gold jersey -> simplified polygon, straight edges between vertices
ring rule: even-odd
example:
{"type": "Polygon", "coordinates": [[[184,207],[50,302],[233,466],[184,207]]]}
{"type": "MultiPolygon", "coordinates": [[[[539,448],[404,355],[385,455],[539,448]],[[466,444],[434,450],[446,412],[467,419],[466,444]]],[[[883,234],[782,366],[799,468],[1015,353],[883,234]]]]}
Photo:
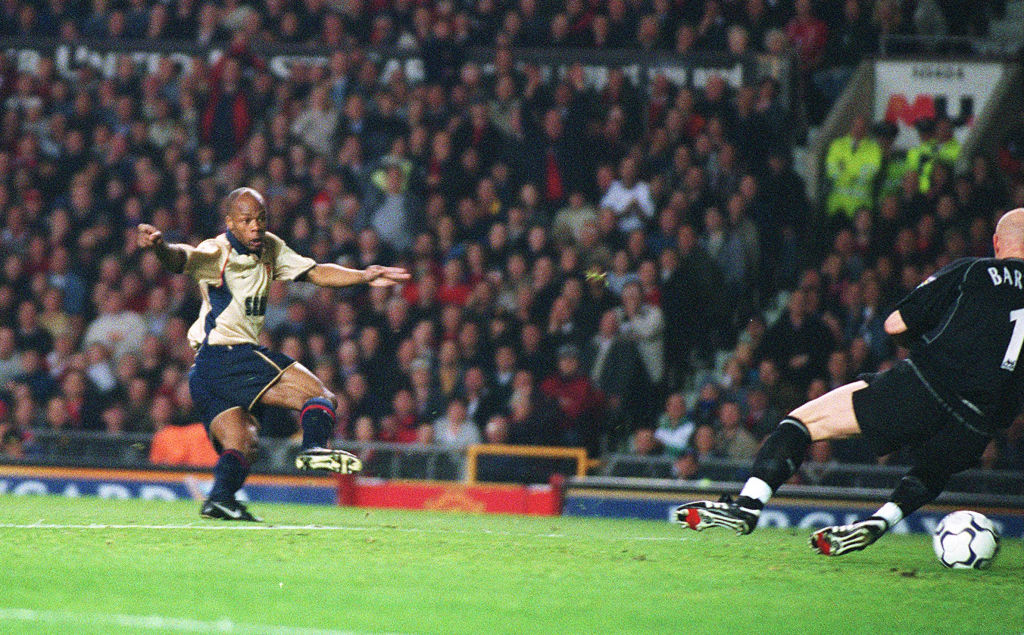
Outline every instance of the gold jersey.
{"type": "Polygon", "coordinates": [[[250,251],[228,231],[195,246],[184,246],[187,256],[184,272],[197,281],[202,297],[202,305],[197,319],[188,331],[189,344],[196,350],[205,343],[212,345],[258,344],[258,336],[263,326],[269,288],[273,280],[295,280],[316,266],[316,262],[295,252],[279,237],[269,232],[265,233],[262,250],[258,253],[250,251]]]}

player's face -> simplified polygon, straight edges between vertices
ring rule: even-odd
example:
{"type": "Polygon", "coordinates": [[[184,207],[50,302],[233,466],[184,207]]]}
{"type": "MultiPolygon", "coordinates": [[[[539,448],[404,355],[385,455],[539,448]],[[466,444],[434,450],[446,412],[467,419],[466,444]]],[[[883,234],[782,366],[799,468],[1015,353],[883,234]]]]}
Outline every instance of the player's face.
{"type": "Polygon", "coordinates": [[[250,250],[257,252],[261,250],[267,226],[266,211],[259,205],[240,205],[227,216],[226,225],[233,235],[250,250]]]}

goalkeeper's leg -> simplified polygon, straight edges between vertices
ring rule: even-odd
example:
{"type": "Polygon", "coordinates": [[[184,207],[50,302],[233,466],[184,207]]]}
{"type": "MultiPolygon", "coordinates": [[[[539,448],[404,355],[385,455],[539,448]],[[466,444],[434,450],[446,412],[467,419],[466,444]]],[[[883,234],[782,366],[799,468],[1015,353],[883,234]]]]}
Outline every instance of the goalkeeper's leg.
{"type": "Polygon", "coordinates": [[[750,477],[735,501],[724,499],[720,501],[695,501],[676,508],[676,522],[698,531],[714,526],[726,527],[740,534],[747,534],[754,530],[762,509],[777,489],[794,475],[804,459],[808,447],[812,441],[854,436],[860,432],[855,415],[851,395],[868,385],[862,381],[857,381],[836,389],[796,409],[782,420],[774,432],[765,440],[755,458],[750,477]]]}
{"type": "Polygon", "coordinates": [[[823,555],[838,556],[854,551],[862,550],[876,541],[892,527],[912,512],[935,499],[943,490],[950,475],[942,471],[931,471],[917,466],[903,477],[891,496],[889,501],[866,520],[846,525],[825,527],[813,533],[810,538],[810,545],[816,552],[823,555]]]}
{"type": "Polygon", "coordinates": [[[826,527],[813,533],[810,538],[811,547],[820,554],[836,556],[866,548],[904,518],[937,498],[953,474],[975,465],[990,440],[988,436],[968,430],[956,422],[952,422],[917,449],[914,466],[901,480],[890,497],[889,501],[866,520],[847,525],[826,527]]]}

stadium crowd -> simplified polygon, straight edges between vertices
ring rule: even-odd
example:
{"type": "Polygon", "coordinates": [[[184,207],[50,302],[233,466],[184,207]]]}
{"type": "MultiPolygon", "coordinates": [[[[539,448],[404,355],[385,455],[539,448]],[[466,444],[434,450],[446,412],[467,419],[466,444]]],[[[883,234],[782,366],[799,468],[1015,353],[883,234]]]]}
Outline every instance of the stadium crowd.
{"type": "MultiPolygon", "coordinates": [[[[684,46],[735,53],[734,26],[758,49],[777,32],[779,52],[795,47],[803,71],[810,73],[805,30],[819,8],[808,2],[566,2],[555,14],[531,0],[515,3],[348,2],[340,13],[326,2],[79,3],[53,1],[4,4],[3,34],[170,38],[229,43],[227,54],[212,64],[197,55],[187,67],[165,59],[151,72],[121,56],[110,78],[85,65],[66,78],[44,57],[30,70],[0,56],[0,254],[0,455],[32,457],[46,452],[37,431],[75,429],[176,435],[153,458],[177,462],[166,449],[196,441],[186,376],[193,355],[184,334],[199,309],[199,292],[185,277],[164,275],[154,255],[136,250],[135,225],[149,221],[173,241],[196,243],[221,231],[220,201],[234,187],[249,184],[267,195],[270,229],[307,256],[356,267],[377,263],[406,266],[415,280],[399,289],[329,290],[275,282],[266,307],[265,344],[305,363],[339,396],[338,438],[459,447],[481,441],[585,446],[595,455],[611,450],[673,456],[678,476],[693,476],[705,456],[749,458],[782,414],[804,400],[889,364],[900,355],[881,327],[896,300],[938,267],[960,256],[991,254],[990,234],[1000,211],[1024,204],[1024,182],[1005,182],[985,156],[957,174],[946,121],[921,122],[922,144],[905,157],[893,148],[891,128],[861,120],[829,150],[830,197],[813,207],[791,162],[793,115],[770,74],[736,87],[714,76],[703,87],[681,88],[662,78],[637,86],[615,68],[601,85],[588,84],[582,64],[546,81],[537,66],[517,64],[515,45],[582,46],[619,44],[687,52],[684,46]],[[252,43],[267,39],[332,47],[326,66],[296,66],[286,79],[272,73],[252,43]],[[366,47],[403,43],[423,49],[427,78],[420,84],[367,58],[366,47]],[[492,74],[461,58],[463,45],[495,42],[492,74]]],[[[881,1],[871,7],[849,0],[812,39],[821,54],[870,41],[841,34],[844,18],[873,29],[914,23],[877,17],[937,3],[881,1]]],[[[1019,423],[991,448],[987,467],[1024,467],[1024,427],[1019,423]]],[[[819,460],[871,461],[856,441],[815,446],[819,460]]],[[[287,438],[297,430],[288,415],[267,412],[261,434],[287,438]]]]}
{"type": "Polygon", "coordinates": [[[432,3],[421,0],[273,0],[247,3],[241,0],[45,0],[41,2],[11,0],[0,10],[0,36],[56,36],[70,42],[82,38],[112,39],[189,40],[205,45],[227,43],[239,32],[253,42],[334,47],[427,47],[444,41],[456,46],[491,46],[499,36],[515,47],[635,48],[690,53],[767,47],[764,36],[773,29],[783,30],[811,60],[824,54],[839,62],[837,46],[871,47],[880,34],[984,35],[989,17],[1002,12],[1005,2],[988,0],[969,4],[952,0],[892,0],[829,2],[805,0],[560,0],[552,3],[533,0],[450,0],[432,3]]]}

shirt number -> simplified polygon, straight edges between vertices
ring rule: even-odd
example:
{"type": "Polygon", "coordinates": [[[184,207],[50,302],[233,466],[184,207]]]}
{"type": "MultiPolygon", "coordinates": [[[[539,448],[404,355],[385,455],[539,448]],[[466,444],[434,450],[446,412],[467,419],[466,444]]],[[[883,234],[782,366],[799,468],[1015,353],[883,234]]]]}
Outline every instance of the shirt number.
{"type": "Polygon", "coordinates": [[[1006,351],[1001,366],[1002,369],[1010,371],[1014,370],[1024,344],[1024,309],[1018,309],[1010,312],[1010,321],[1015,325],[1006,351]]]}
{"type": "Polygon", "coordinates": [[[265,296],[250,296],[245,298],[245,310],[246,316],[264,316],[266,311],[268,297],[264,295],[265,296]]]}

